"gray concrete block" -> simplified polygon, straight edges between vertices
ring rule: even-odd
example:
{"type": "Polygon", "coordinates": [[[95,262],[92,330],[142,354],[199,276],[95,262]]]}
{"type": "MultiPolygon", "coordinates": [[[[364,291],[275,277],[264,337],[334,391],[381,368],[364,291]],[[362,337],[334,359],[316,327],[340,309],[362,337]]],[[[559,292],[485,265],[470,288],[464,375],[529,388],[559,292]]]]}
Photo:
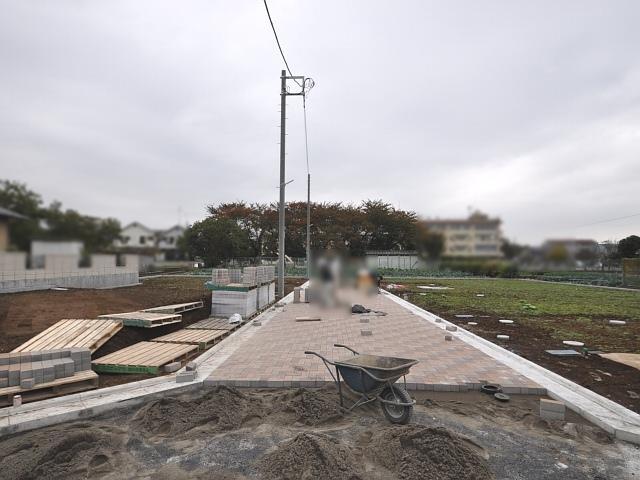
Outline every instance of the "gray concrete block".
{"type": "Polygon", "coordinates": [[[565,414],[563,413],[545,410],[541,410],[540,413],[540,417],[545,420],[564,420],[565,418],[565,414]]]}
{"type": "Polygon", "coordinates": [[[0,354],[0,366],[7,365],[9,365],[10,361],[9,355],[7,354],[0,354]]]}
{"type": "Polygon", "coordinates": [[[45,351],[41,352],[41,360],[44,361],[50,360],[52,359],[52,355],[51,351],[45,351]]]}
{"type": "Polygon", "coordinates": [[[37,361],[41,361],[43,356],[41,352],[31,352],[31,360],[32,362],[37,361]]]}
{"type": "Polygon", "coordinates": [[[453,325],[447,325],[446,328],[447,332],[448,331],[454,332],[457,331],[457,326],[453,325]]]}
{"type": "Polygon", "coordinates": [[[26,379],[20,381],[20,387],[23,389],[29,389],[34,387],[35,383],[35,379],[33,378],[26,378],[26,379]]]}
{"type": "Polygon", "coordinates": [[[448,334],[444,336],[446,342],[447,341],[452,341],[453,338],[452,335],[448,334]]]}
{"type": "Polygon", "coordinates": [[[6,388],[10,385],[9,384],[8,378],[0,378],[0,388],[6,388]]]}
{"type": "Polygon", "coordinates": [[[164,366],[164,371],[168,373],[172,373],[175,372],[181,368],[181,362],[173,362],[164,366]]]}
{"type": "Polygon", "coordinates": [[[9,364],[20,364],[21,362],[21,357],[19,353],[15,353],[17,354],[11,354],[9,358],[9,364]]]}
{"type": "MultiPolygon", "coordinates": [[[[20,370],[20,381],[24,380],[25,379],[34,378],[35,373],[31,368],[27,367],[20,370]]],[[[26,363],[25,366],[27,365],[26,363]]]]}
{"type": "Polygon", "coordinates": [[[54,372],[55,378],[62,378],[66,376],[65,373],[65,365],[61,363],[58,363],[54,365],[54,372]]]}
{"type": "Polygon", "coordinates": [[[195,362],[190,362],[186,364],[186,371],[193,371],[197,370],[197,366],[195,362]]]}
{"type": "Polygon", "coordinates": [[[370,322],[369,318],[360,318],[359,321],[361,323],[368,323],[370,322]]]}
{"type": "Polygon", "coordinates": [[[372,334],[373,334],[371,330],[361,330],[361,336],[372,336],[372,334]]]}
{"type": "Polygon", "coordinates": [[[16,386],[20,384],[20,370],[11,370],[10,369],[8,379],[9,377],[9,386],[16,386]]]}
{"type": "Polygon", "coordinates": [[[559,401],[548,399],[540,399],[540,411],[544,410],[554,412],[560,413],[564,414],[566,412],[566,408],[565,404],[559,401]]]}
{"type": "Polygon", "coordinates": [[[176,382],[179,383],[184,383],[194,381],[196,377],[196,372],[194,371],[190,371],[186,372],[181,372],[176,375],[176,382]]]}
{"type": "Polygon", "coordinates": [[[62,355],[62,352],[59,350],[54,350],[50,353],[52,353],[52,358],[53,360],[60,359],[62,355]]]}
{"type": "Polygon", "coordinates": [[[4,378],[8,378],[9,374],[9,369],[7,368],[0,367],[0,379],[4,378]]]}

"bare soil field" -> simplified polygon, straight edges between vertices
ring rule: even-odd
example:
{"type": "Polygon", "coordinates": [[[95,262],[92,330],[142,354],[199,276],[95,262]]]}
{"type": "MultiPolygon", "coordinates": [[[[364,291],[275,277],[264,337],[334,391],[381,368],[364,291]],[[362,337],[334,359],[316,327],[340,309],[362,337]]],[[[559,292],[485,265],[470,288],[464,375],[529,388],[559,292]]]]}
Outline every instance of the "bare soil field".
{"type": "MultiPolygon", "coordinates": [[[[93,358],[98,358],[141,341],[147,340],[176,331],[209,316],[211,309],[211,294],[204,286],[205,278],[178,276],[166,276],[144,279],[141,285],[112,289],[73,289],[65,291],[49,290],[0,295],[0,352],[9,352],[29,339],[64,318],[95,318],[101,314],[133,311],[156,306],[195,301],[203,301],[204,305],[202,309],[184,312],[182,322],[152,329],[125,327],[97,351],[93,354],[93,358]]],[[[99,387],[106,387],[151,378],[151,375],[137,374],[99,374],[99,387]]],[[[286,293],[292,291],[294,287],[304,283],[304,279],[286,279],[285,286],[286,293]]]]}
{"type": "Polygon", "coordinates": [[[311,389],[238,389],[218,387],[179,396],[171,396],[131,409],[117,411],[105,416],[57,425],[0,439],[0,478],[17,480],[38,479],[239,479],[450,480],[530,479],[607,480],[631,478],[638,467],[638,448],[614,442],[602,431],[578,418],[569,418],[567,422],[545,422],[536,415],[537,398],[520,396],[505,404],[480,393],[450,394],[434,392],[419,392],[412,423],[395,427],[386,421],[377,405],[370,405],[347,414],[338,408],[335,388],[311,389]]]}
{"type": "Polygon", "coordinates": [[[640,371],[632,367],[594,355],[571,357],[551,356],[546,350],[572,348],[563,345],[562,340],[582,341],[589,350],[640,353],[640,292],[631,292],[515,280],[474,279],[470,280],[409,280],[400,282],[405,288],[392,292],[398,295],[408,295],[408,300],[474,333],[604,396],[640,414],[640,371]],[[626,320],[625,326],[614,326],[607,323],[611,319],[626,320]],[[444,290],[427,290],[419,286],[449,287],[444,290]],[[509,335],[509,341],[497,340],[497,334],[509,335]],[[457,318],[455,314],[471,314],[474,318],[457,318]],[[499,319],[512,319],[514,324],[501,324],[499,319]],[[468,325],[469,320],[478,325],[468,325]]]}

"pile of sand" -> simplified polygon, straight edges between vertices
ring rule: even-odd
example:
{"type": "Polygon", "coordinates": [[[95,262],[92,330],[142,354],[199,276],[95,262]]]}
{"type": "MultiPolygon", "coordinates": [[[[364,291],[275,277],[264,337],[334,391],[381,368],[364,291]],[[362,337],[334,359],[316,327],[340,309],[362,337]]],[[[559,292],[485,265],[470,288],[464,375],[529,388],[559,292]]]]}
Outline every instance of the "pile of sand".
{"type": "Polygon", "coordinates": [[[239,428],[247,421],[256,417],[261,418],[265,415],[265,406],[260,398],[249,394],[245,394],[233,388],[223,386],[219,386],[201,397],[190,400],[184,400],[173,398],[164,398],[149,403],[140,409],[131,420],[132,427],[136,430],[157,435],[178,435],[198,427],[205,427],[208,432],[217,432],[231,430],[239,428]]]}
{"type": "Polygon", "coordinates": [[[286,413],[292,413],[295,417],[295,421],[311,426],[314,426],[337,420],[342,418],[342,412],[338,403],[338,398],[335,392],[329,392],[322,390],[308,390],[301,388],[284,395],[276,401],[276,408],[283,403],[282,411],[286,413]]]}
{"type": "Polygon", "coordinates": [[[0,442],[0,477],[17,480],[44,479],[73,479],[99,477],[118,472],[126,477],[127,464],[131,461],[126,454],[120,453],[125,450],[124,435],[118,430],[108,427],[101,428],[90,424],[72,424],[64,427],[42,430],[31,433],[27,436],[16,436],[0,442]]]}
{"type": "Polygon", "coordinates": [[[471,448],[468,441],[442,428],[435,428],[416,425],[387,427],[374,434],[369,445],[368,453],[372,459],[392,471],[397,473],[400,478],[406,480],[489,480],[495,478],[486,461],[471,448]]]}
{"type": "Polygon", "coordinates": [[[337,440],[325,435],[306,433],[301,433],[291,440],[282,444],[275,450],[261,458],[257,464],[257,469],[263,479],[268,480],[311,480],[321,479],[344,480],[357,480],[362,478],[356,466],[356,462],[350,450],[337,440]]]}

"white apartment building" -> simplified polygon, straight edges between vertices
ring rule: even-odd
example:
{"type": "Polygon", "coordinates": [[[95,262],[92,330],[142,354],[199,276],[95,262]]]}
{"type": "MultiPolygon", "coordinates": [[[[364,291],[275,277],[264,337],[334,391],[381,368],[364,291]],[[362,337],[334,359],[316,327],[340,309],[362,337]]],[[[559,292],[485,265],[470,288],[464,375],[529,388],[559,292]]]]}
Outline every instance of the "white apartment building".
{"type": "Polygon", "coordinates": [[[430,231],[442,234],[444,242],[443,256],[462,257],[502,257],[501,246],[502,242],[501,223],[500,218],[491,218],[486,214],[476,211],[466,219],[443,219],[425,220],[425,224],[430,231]]]}

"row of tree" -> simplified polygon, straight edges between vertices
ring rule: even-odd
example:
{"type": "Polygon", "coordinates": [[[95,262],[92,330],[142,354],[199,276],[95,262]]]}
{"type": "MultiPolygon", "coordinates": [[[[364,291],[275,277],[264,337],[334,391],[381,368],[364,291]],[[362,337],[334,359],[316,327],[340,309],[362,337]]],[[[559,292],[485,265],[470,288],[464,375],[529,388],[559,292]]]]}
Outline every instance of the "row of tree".
{"type": "MultiPolygon", "coordinates": [[[[380,200],[367,200],[358,205],[335,203],[311,203],[311,247],[313,251],[324,250],[330,248],[351,256],[362,256],[367,250],[417,250],[432,258],[438,257],[442,251],[443,243],[441,235],[428,232],[419,220],[415,212],[398,209],[380,200]]],[[[204,220],[194,223],[187,231],[183,240],[185,249],[192,255],[203,258],[207,264],[215,265],[226,259],[241,257],[277,256],[278,242],[278,213],[277,204],[235,202],[208,206],[209,216],[204,220]]],[[[286,205],[286,236],[285,240],[286,254],[291,257],[304,257],[306,252],[307,205],[303,202],[291,202],[286,205]]]]}
{"type": "Polygon", "coordinates": [[[119,221],[113,218],[101,219],[84,215],[72,209],[63,210],[61,203],[55,201],[46,207],[40,195],[30,189],[23,183],[0,179],[0,206],[28,217],[12,222],[10,233],[11,246],[17,250],[26,251],[30,250],[30,243],[32,239],[53,240],[80,240],[84,242],[85,249],[92,252],[105,250],[111,247],[115,239],[119,237],[121,229],[119,221]]]}

